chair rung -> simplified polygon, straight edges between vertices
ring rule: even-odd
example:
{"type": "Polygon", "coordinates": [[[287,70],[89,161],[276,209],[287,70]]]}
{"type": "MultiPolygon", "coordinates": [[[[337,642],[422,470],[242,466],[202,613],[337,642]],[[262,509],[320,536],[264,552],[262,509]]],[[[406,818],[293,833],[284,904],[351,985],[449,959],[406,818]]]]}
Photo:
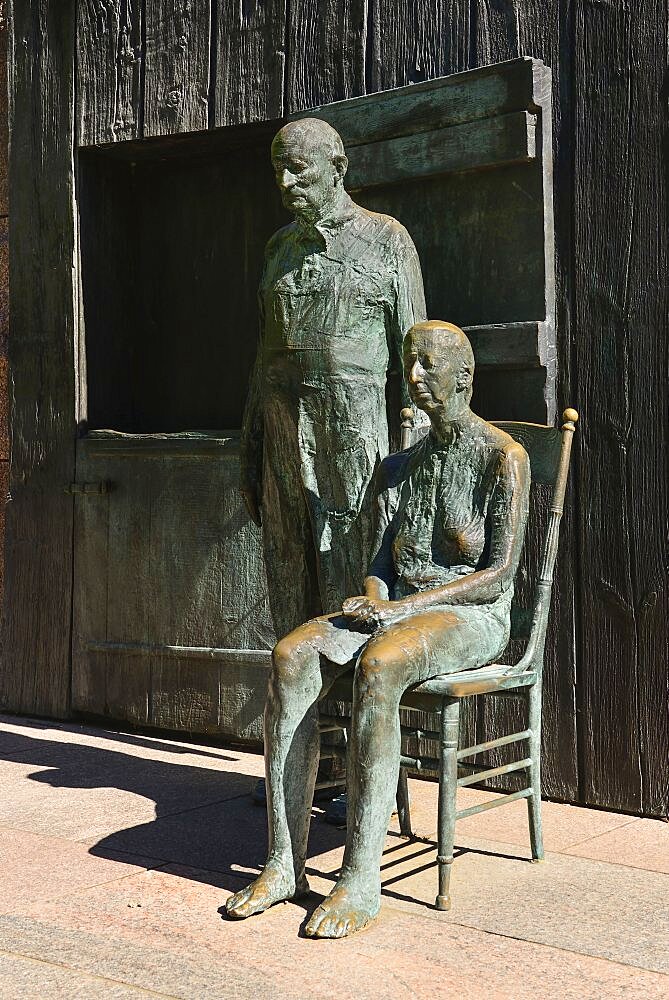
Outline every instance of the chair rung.
{"type": "Polygon", "coordinates": [[[503,795],[497,799],[489,800],[481,804],[456,812],[456,820],[462,819],[490,809],[505,805],[522,798],[529,798],[533,793],[532,788],[526,788],[516,792],[503,795]]]}
{"type": "Polygon", "coordinates": [[[400,758],[400,763],[402,767],[406,767],[418,771],[431,771],[438,772],[441,764],[437,758],[423,757],[417,758],[401,755],[400,758]]]}
{"type": "Polygon", "coordinates": [[[528,738],[533,734],[529,729],[522,732],[512,734],[476,745],[458,751],[457,756],[458,761],[467,757],[498,747],[513,743],[528,738]]]}
{"type": "Polygon", "coordinates": [[[330,716],[321,715],[319,719],[319,730],[321,734],[323,733],[341,730],[345,730],[350,724],[350,718],[346,717],[330,716]]]}
{"type": "Polygon", "coordinates": [[[528,687],[523,685],[522,687],[516,688],[494,690],[486,692],[485,697],[493,697],[503,699],[526,699],[528,687]]]}
{"type": "Polygon", "coordinates": [[[346,777],[343,776],[337,779],[324,780],[316,783],[314,787],[314,790],[337,787],[345,787],[346,783],[346,777]]]}
{"type": "Polygon", "coordinates": [[[508,764],[485,770],[477,771],[458,780],[457,782],[458,786],[465,786],[497,776],[528,768],[532,763],[532,759],[528,758],[520,761],[516,761],[508,764]]]}

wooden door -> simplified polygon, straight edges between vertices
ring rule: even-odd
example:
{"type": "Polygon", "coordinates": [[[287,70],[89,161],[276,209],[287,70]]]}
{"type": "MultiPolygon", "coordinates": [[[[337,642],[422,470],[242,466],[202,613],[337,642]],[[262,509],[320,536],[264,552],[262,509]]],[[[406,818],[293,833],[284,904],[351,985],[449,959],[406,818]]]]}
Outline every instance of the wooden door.
{"type": "Polygon", "coordinates": [[[238,439],[212,434],[137,435],[94,432],[79,442],[77,453],[74,644],[73,702],[78,710],[170,729],[209,733],[220,732],[247,740],[260,738],[256,691],[263,688],[272,636],[258,532],[244,514],[237,489],[238,439]]]}
{"type": "MultiPolygon", "coordinates": [[[[269,145],[279,121],[184,136],[93,148],[80,153],[78,179],[82,258],[82,309],[86,335],[88,432],[76,444],[73,705],[79,711],[173,729],[221,733],[238,739],[259,740],[272,636],[258,531],[247,521],[238,496],[237,438],[248,375],[256,348],[256,290],[266,238],[285,221],[269,162],[269,145]]],[[[393,215],[408,227],[421,257],[429,314],[466,327],[477,357],[476,408],[484,417],[547,421],[554,411],[554,331],[549,73],[539,62],[526,59],[303,112],[329,120],[342,134],[350,160],[346,184],[361,205],[393,215]]]]}

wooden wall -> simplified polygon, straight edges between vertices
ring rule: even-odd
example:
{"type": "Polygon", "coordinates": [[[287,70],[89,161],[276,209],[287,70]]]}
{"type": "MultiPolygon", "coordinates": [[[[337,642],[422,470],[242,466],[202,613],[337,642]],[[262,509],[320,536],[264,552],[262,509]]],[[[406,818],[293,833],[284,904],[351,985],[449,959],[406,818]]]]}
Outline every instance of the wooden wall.
{"type": "MultiPolygon", "coordinates": [[[[272,0],[212,0],[212,5],[160,0],[78,0],[75,25],[69,0],[50,13],[48,0],[14,0],[16,37],[31,39],[34,66],[18,50],[14,70],[33,90],[16,111],[26,117],[17,136],[27,156],[39,157],[52,172],[65,171],[72,146],[177,133],[285,115],[310,106],[406,84],[521,55],[541,57],[553,70],[560,402],[581,411],[571,489],[572,511],[566,521],[548,657],[555,684],[547,693],[550,747],[547,792],[557,798],[653,815],[666,815],[669,740],[667,654],[668,589],[666,576],[667,452],[662,447],[666,424],[667,224],[665,121],[668,9],[666,0],[638,0],[634,5],[586,0],[272,0]],[[39,120],[39,99],[51,101],[50,119],[39,133],[26,118],[39,120]]],[[[75,413],[76,385],[53,387],[33,374],[46,405],[36,410],[32,427],[21,427],[18,446],[25,476],[49,455],[65,479],[71,454],[56,442],[58,412],[75,413]]],[[[17,327],[27,336],[31,322],[41,350],[71,350],[74,336],[67,310],[52,322],[65,290],[52,282],[49,300],[17,309],[17,327]]],[[[71,547],[71,517],[50,497],[39,529],[29,524],[45,508],[26,503],[14,536],[43,546],[47,567],[57,549],[71,547]]],[[[66,665],[57,630],[67,625],[64,607],[47,623],[26,619],[21,626],[52,631],[52,696],[22,674],[22,702],[61,712],[66,665]]],[[[58,242],[47,235],[38,248],[44,266],[70,248],[74,232],[66,179],[49,195],[60,233],[58,242]]],[[[28,219],[46,210],[38,198],[20,208],[28,219]]],[[[27,598],[35,580],[22,580],[18,569],[13,580],[27,598]]],[[[30,675],[30,663],[14,666],[30,675]]],[[[56,584],[64,570],[54,565],[56,584]]]]}
{"type": "Polygon", "coordinates": [[[5,4],[0,1],[0,602],[4,591],[4,553],[3,549],[5,504],[9,482],[8,376],[7,353],[7,341],[9,325],[9,295],[8,226],[9,222],[8,177],[8,93],[2,82],[7,79],[7,48],[8,34],[5,4]]]}

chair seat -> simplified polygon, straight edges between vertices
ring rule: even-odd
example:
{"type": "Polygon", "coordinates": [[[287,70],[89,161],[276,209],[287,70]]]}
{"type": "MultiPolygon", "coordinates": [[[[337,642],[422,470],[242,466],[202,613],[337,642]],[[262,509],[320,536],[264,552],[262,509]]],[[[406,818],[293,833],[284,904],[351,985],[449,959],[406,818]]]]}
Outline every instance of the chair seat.
{"type": "Polygon", "coordinates": [[[481,668],[445,675],[425,681],[409,689],[402,698],[402,705],[411,705],[409,700],[412,696],[453,697],[459,698],[528,686],[536,682],[537,676],[535,671],[511,673],[512,668],[507,664],[491,664],[481,668]]]}
{"type": "MultiPolygon", "coordinates": [[[[433,711],[439,707],[438,701],[444,697],[464,697],[529,686],[535,683],[537,679],[536,671],[509,673],[511,668],[504,664],[491,664],[484,667],[445,675],[422,682],[407,690],[401,698],[401,706],[426,711],[433,711]]],[[[352,695],[353,670],[339,677],[327,695],[327,700],[351,701],[352,695]]]]}

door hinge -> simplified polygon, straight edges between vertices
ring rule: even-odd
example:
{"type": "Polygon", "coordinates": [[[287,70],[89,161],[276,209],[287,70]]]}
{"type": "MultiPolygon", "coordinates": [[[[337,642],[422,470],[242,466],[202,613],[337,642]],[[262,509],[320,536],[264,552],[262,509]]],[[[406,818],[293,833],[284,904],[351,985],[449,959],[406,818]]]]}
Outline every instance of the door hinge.
{"type": "Polygon", "coordinates": [[[72,483],[64,488],[64,492],[69,495],[84,495],[88,496],[105,495],[110,491],[111,484],[107,481],[72,483]]]}

